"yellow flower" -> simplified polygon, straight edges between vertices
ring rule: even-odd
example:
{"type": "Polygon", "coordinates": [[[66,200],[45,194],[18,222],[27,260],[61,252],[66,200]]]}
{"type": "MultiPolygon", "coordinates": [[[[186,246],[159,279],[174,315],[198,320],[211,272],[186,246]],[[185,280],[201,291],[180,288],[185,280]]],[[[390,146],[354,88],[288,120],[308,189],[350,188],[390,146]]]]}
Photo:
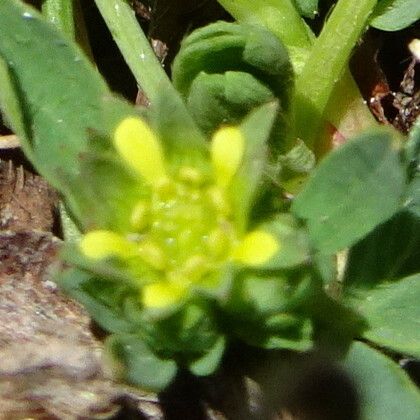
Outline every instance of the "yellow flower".
{"type": "Polygon", "coordinates": [[[243,235],[236,228],[231,204],[229,187],[242,162],[245,151],[245,140],[239,128],[231,126],[221,128],[213,136],[209,150],[210,171],[193,165],[168,165],[161,142],[148,125],[139,118],[130,117],[123,120],[116,129],[113,140],[116,151],[138,178],[149,190],[148,198],[143,197],[133,206],[130,219],[131,229],[124,234],[103,230],[89,231],[81,240],[80,249],[86,257],[96,260],[113,257],[126,261],[128,265],[141,267],[143,271],[153,275],[138,279],[142,305],[148,308],[162,308],[178,303],[188,296],[192,286],[216,286],[213,281],[224,264],[232,261],[244,265],[257,267],[271,259],[279,251],[279,243],[272,234],[263,230],[255,230],[243,235]]]}

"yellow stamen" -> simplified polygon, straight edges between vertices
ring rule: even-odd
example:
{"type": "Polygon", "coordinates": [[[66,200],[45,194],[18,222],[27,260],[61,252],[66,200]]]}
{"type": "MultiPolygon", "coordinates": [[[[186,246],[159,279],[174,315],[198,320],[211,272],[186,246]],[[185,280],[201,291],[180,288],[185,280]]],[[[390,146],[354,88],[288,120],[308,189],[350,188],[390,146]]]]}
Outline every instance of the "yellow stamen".
{"type": "Polygon", "coordinates": [[[223,127],[214,134],[211,144],[211,157],[217,184],[225,189],[229,185],[233,177],[236,173],[241,163],[243,157],[245,145],[244,137],[238,127],[223,127]]]}
{"type": "Polygon", "coordinates": [[[149,265],[156,270],[164,270],[167,263],[165,254],[161,248],[153,242],[149,241],[144,241],[139,245],[138,250],[138,255],[149,265]]]}
{"type": "Polygon", "coordinates": [[[229,205],[225,197],[224,192],[219,188],[221,187],[214,186],[210,187],[207,191],[207,196],[211,204],[216,210],[219,214],[224,215],[224,216],[229,215],[230,211],[229,205]]]}
{"type": "Polygon", "coordinates": [[[184,275],[190,280],[194,282],[198,280],[207,272],[209,268],[207,263],[207,259],[202,255],[194,255],[187,260],[181,270],[184,275]]]}
{"type": "Polygon", "coordinates": [[[159,140],[147,124],[139,118],[132,117],[128,117],[121,122],[117,128],[114,135],[114,144],[121,157],[148,182],[155,185],[159,180],[166,177],[165,163],[163,151],[159,140]]]}
{"type": "Polygon", "coordinates": [[[280,247],[280,245],[276,239],[272,234],[259,230],[255,230],[245,236],[234,252],[233,255],[234,260],[250,266],[257,266],[265,263],[277,253],[280,247]]]}
{"type": "Polygon", "coordinates": [[[148,308],[164,308],[176,304],[185,296],[187,289],[177,284],[173,284],[166,281],[162,281],[144,286],[142,292],[142,301],[144,306],[148,308]]]}
{"type": "Polygon", "coordinates": [[[149,221],[148,212],[149,214],[149,209],[147,204],[144,200],[140,200],[135,206],[132,211],[130,218],[130,222],[132,226],[135,230],[139,231],[143,229],[148,225],[149,221]]]}
{"type": "Polygon", "coordinates": [[[229,237],[222,229],[218,228],[209,233],[207,244],[208,249],[210,254],[215,258],[219,258],[224,256],[228,250],[229,244],[229,237]]]}
{"type": "Polygon", "coordinates": [[[136,248],[132,243],[120,235],[110,231],[102,230],[95,231],[92,231],[83,236],[79,246],[83,254],[88,257],[94,259],[100,259],[112,256],[115,256],[123,258],[128,258],[135,255],[136,248]]]}
{"type": "Polygon", "coordinates": [[[180,168],[178,175],[180,180],[195,185],[200,185],[203,181],[203,177],[199,170],[195,168],[188,166],[184,166],[180,168]]]}

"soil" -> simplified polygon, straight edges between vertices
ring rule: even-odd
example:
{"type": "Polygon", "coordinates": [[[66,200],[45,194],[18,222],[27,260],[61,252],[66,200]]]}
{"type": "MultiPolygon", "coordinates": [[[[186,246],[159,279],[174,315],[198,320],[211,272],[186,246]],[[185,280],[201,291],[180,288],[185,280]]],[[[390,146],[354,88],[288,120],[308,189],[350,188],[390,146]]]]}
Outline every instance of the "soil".
{"type": "MultiPolygon", "coordinates": [[[[54,272],[62,267],[58,255],[62,238],[57,208],[59,197],[43,178],[37,175],[20,150],[18,140],[0,119],[0,135],[4,138],[0,143],[0,361],[0,420],[24,418],[49,419],[108,418],[133,419],[313,419],[357,418],[357,399],[353,388],[343,373],[332,365],[319,360],[300,360],[306,375],[282,373],[290,389],[288,400],[279,400],[277,394],[264,397],[256,381],[244,377],[244,371],[251,372],[262,384],[275,365],[275,359],[266,360],[266,370],[253,371],[251,358],[243,362],[233,348],[219,374],[199,380],[181,372],[174,384],[161,395],[146,394],[114,381],[107,370],[102,347],[103,333],[92,323],[83,308],[60,292],[54,282],[54,272]],[[318,401],[340,400],[347,403],[347,408],[342,404],[338,413],[318,401]]],[[[410,39],[420,36],[420,26],[396,33],[385,33],[370,29],[352,60],[354,75],[372,112],[382,124],[392,124],[405,134],[420,113],[420,64],[412,60],[406,47],[410,39]]],[[[187,31],[215,20],[230,17],[212,0],[157,1],[154,10],[144,1],[132,0],[139,20],[150,36],[157,54],[168,71],[181,39],[187,31]]],[[[146,106],[147,101],[137,87],[92,1],[83,1],[83,8],[93,54],[99,68],[111,87],[131,101],[146,106]]],[[[324,17],[322,13],[312,25],[316,29],[324,17]]],[[[276,384],[272,389],[282,388],[280,379],[276,384]]],[[[39,6],[39,1],[30,2],[39,6]]]]}

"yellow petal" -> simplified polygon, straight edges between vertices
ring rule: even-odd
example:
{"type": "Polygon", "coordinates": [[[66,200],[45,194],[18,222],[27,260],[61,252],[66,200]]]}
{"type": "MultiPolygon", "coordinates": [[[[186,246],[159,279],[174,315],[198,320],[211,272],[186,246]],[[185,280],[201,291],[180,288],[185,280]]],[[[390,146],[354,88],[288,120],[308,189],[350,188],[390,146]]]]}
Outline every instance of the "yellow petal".
{"type": "Polygon", "coordinates": [[[147,308],[164,308],[178,303],[185,295],[187,291],[185,287],[165,281],[149,284],[144,286],[142,292],[142,301],[143,305],[147,308]]]}
{"type": "Polygon", "coordinates": [[[256,230],[249,233],[244,237],[242,241],[235,250],[233,256],[234,260],[250,266],[257,266],[265,263],[277,253],[280,247],[279,243],[273,235],[267,232],[260,230],[256,230]]]}
{"type": "Polygon", "coordinates": [[[136,249],[134,245],[120,235],[110,231],[102,230],[95,231],[92,231],[83,236],[79,246],[83,254],[88,257],[94,259],[102,259],[111,256],[115,256],[123,258],[127,258],[135,255],[136,249]]]}
{"type": "Polygon", "coordinates": [[[166,176],[164,154],[159,140],[148,125],[144,121],[139,118],[132,117],[128,117],[119,124],[114,135],[114,144],[121,157],[149,183],[154,184],[166,176]]]}
{"type": "Polygon", "coordinates": [[[238,127],[222,127],[214,134],[211,145],[211,157],[217,184],[222,187],[227,187],[230,183],[233,177],[237,171],[241,163],[244,154],[245,142],[244,138],[238,127]]]}

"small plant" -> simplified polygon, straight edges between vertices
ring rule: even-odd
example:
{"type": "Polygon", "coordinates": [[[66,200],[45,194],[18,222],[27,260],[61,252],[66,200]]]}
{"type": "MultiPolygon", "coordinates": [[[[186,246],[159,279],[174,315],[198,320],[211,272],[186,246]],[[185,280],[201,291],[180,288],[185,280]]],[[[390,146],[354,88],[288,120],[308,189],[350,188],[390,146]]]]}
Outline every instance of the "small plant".
{"type": "Polygon", "coordinates": [[[60,31],[37,12],[15,0],[2,0],[0,7],[0,103],[5,116],[21,140],[24,151],[36,168],[62,195],[66,210],[77,227],[76,238],[66,240],[62,257],[70,264],[56,279],[64,290],[84,304],[94,320],[110,334],[105,343],[120,377],[133,384],[158,391],[172,382],[179,368],[203,377],[217,370],[227,346],[237,341],[268,350],[281,349],[299,352],[318,349],[337,358],[360,385],[364,397],[363,416],[371,419],[416,418],[420,408],[420,394],[409,378],[386,354],[420,357],[419,309],[420,291],[420,211],[419,176],[420,124],[414,126],[407,138],[390,128],[378,127],[365,106],[347,68],[349,55],[368,24],[387,30],[399,30],[420,18],[419,2],[408,0],[338,0],[318,38],[312,33],[301,16],[314,17],[318,1],[260,0],[219,1],[238,22],[218,22],[192,32],[184,41],[173,65],[171,83],[157,61],[126,0],[95,0],[125,58],[152,105],[148,108],[135,108],[113,94],[73,41],[75,12],[62,0],[45,0],[44,15],[58,26],[60,31]],[[331,126],[349,141],[332,151],[331,126]],[[337,254],[345,264],[337,275],[337,254]]]}

